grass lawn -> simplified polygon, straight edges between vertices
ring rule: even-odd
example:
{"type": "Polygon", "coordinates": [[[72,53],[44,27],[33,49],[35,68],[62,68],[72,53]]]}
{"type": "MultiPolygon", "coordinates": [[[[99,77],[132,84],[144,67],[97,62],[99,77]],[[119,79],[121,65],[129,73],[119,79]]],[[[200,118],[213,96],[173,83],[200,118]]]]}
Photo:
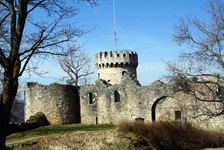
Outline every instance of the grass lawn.
{"type": "Polygon", "coordinates": [[[25,138],[33,137],[38,136],[44,136],[49,135],[60,134],[72,132],[79,131],[93,131],[104,130],[113,129],[117,127],[113,125],[92,125],[74,124],[67,124],[65,125],[53,125],[41,127],[31,130],[26,131],[24,132],[20,132],[14,133],[8,136],[7,137],[7,141],[9,140],[25,138]]]}

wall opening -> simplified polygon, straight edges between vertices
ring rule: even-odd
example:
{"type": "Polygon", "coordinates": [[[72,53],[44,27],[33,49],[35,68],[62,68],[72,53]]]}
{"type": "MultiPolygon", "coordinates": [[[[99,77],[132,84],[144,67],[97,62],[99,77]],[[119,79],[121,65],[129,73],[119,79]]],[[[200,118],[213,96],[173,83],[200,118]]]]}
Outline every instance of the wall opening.
{"type": "Polygon", "coordinates": [[[114,94],[115,102],[120,102],[120,95],[118,91],[114,91],[114,94]]]}
{"type": "Polygon", "coordinates": [[[151,112],[152,122],[155,122],[156,120],[156,111],[155,113],[156,107],[159,102],[160,101],[169,96],[163,96],[159,98],[153,103],[153,104],[151,108],[151,112]]]}
{"type": "Polygon", "coordinates": [[[91,91],[89,94],[89,104],[93,104],[93,95],[91,91]]]}
{"type": "Polygon", "coordinates": [[[96,117],[96,124],[98,124],[98,117],[96,117]]]}
{"type": "Polygon", "coordinates": [[[126,74],[127,72],[126,71],[122,71],[122,76],[126,74]]]}
{"type": "Polygon", "coordinates": [[[181,120],[181,111],[175,111],[175,121],[180,120],[181,120]]]}
{"type": "Polygon", "coordinates": [[[144,122],[144,118],[142,118],[138,117],[140,118],[135,118],[135,122],[144,122]]]}

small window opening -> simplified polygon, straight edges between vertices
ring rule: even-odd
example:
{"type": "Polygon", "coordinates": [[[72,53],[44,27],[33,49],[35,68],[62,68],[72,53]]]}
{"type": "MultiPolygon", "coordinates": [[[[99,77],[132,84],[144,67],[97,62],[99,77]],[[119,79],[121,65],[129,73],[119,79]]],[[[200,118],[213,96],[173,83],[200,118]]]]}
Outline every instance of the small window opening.
{"type": "Polygon", "coordinates": [[[175,111],[175,120],[181,120],[181,111],[175,111]]]}
{"type": "Polygon", "coordinates": [[[144,118],[135,118],[135,122],[144,122],[144,118]]]}
{"type": "Polygon", "coordinates": [[[89,94],[89,104],[93,104],[93,95],[91,91],[89,94]]]}
{"type": "Polygon", "coordinates": [[[120,95],[118,91],[114,91],[115,102],[120,102],[120,95]]]}
{"type": "Polygon", "coordinates": [[[112,57],[112,51],[110,51],[110,57],[112,57]]]}
{"type": "Polygon", "coordinates": [[[96,117],[96,124],[98,124],[98,117],[96,117]]]}

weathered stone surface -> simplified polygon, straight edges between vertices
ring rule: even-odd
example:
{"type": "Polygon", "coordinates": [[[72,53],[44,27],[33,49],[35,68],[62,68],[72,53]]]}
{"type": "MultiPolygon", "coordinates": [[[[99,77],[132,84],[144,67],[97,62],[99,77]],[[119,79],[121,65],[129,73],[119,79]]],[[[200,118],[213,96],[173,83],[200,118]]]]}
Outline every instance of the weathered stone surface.
{"type": "Polygon", "coordinates": [[[175,121],[175,111],[181,111],[181,117],[186,117],[188,122],[206,129],[222,129],[224,121],[223,116],[206,118],[207,117],[194,117],[201,112],[200,107],[203,107],[203,103],[196,102],[191,96],[180,92],[172,92],[172,84],[166,84],[160,81],[155,81],[149,86],[141,86],[132,80],[130,76],[125,76],[122,83],[118,85],[119,84],[112,85],[102,80],[98,80],[92,85],[85,86],[78,88],[71,86],[64,87],[65,85],[54,84],[47,86],[40,85],[36,83],[27,83],[26,92],[25,118],[27,118],[35,112],[39,112],[40,111],[44,113],[51,124],[71,123],[80,122],[84,124],[117,124],[121,121],[126,120],[135,120],[138,118],[142,118],[146,122],[151,122],[154,115],[156,121],[166,120],[175,121]],[[75,90],[74,95],[67,94],[71,90],[75,90]],[[52,90],[46,90],[49,88],[54,89],[54,92],[49,92],[52,90]],[[119,95],[116,99],[115,90],[119,95]],[[44,91],[40,92],[40,89],[44,89],[46,94],[44,94],[44,91]],[[76,102],[74,106],[74,97],[76,97],[76,102]],[[153,108],[155,105],[155,111],[153,114],[153,108]],[[71,117],[63,118],[65,116],[69,116],[71,117]],[[154,104],[158,101],[158,104],[154,104]]]}
{"type": "Polygon", "coordinates": [[[44,126],[49,125],[49,123],[46,117],[42,112],[39,112],[37,113],[32,116],[30,116],[30,117],[26,122],[26,123],[31,124],[37,124],[39,126],[44,126]]]}
{"type": "Polygon", "coordinates": [[[121,50],[117,51],[108,51],[100,52],[95,55],[95,59],[96,65],[98,72],[98,79],[102,79],[112,84],[119,84],[122,82],[121,79],[124,74],[129,73],[136,77],[137,75],[136,69],[138,65],[138,55],[136,52],[129,50],[121,50]]]}
{"type": "MultiPolygon", "coordinates": [[[[181,121],[182,117],[186,118],[189,123],[197,125],[206,129],[219,129],[224,130],[224,116],[222,115],[214,117],[201,115],[208,108],[213,110],[224,107],[224,103],[215,104],[213,106],[206,102],[196,101],[194,95],[186,94],[180,91],[180,87],[172,81],[169,83],[164,83],[158,80],[147,86],[142,86],[138,83],[136,70],[138,63],[137,53],[130,51],[120,51],[118,52],[107,51],[96,54],[96,63],[98,70],[99,79],[94,84],[81,87],[77,87],[69,85],[52,84],[48,86],[35,83],[27,83],[25,87],[25,118],[26,120],[32,115],[38,112],[43,112],[48,120],[52,124],[74,123],[93,124],[117,124],[121,121],[126,120],[135,120],[140,118],[146,122],[155,121],[168,120],[172,121],[176,120],[181,121]]],[[[201,94],[202,98],[214,98],[214,94],[209,94],[203,86],[195,84],[191,86],[196,89],[194,90],[206,94],[201,94]]]]}
{"type": "Polygon", "coordinates": [[[52,124],[57,124],[76,123],[80,123],[80,105],[79,100],[78,88],[73,86],[67,85],[63,85],[57,84],[55,83],[48,86],[43,85],[36,83],[30,82],[25,84],[25,111],[24,109],[25,116],[25,120],[28,120],[30,116],[34,115],[35,113],[40,112],[44,113],[48,121],[52,124]]]}

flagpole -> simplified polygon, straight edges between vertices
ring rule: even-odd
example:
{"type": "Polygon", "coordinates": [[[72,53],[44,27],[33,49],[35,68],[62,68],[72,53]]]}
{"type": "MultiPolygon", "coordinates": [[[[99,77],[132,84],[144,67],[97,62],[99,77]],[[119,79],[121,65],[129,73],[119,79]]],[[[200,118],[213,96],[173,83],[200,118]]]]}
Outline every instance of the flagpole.
{"type": "Polygon", "coordinates": [[[116,18],[115,5],[115,0],[113,0],[113,9],[114,23],[114,39],[115,49],[116,52],[117,48],[117,36],[116,33],[117,35],[116,30],[116,18]]]}

